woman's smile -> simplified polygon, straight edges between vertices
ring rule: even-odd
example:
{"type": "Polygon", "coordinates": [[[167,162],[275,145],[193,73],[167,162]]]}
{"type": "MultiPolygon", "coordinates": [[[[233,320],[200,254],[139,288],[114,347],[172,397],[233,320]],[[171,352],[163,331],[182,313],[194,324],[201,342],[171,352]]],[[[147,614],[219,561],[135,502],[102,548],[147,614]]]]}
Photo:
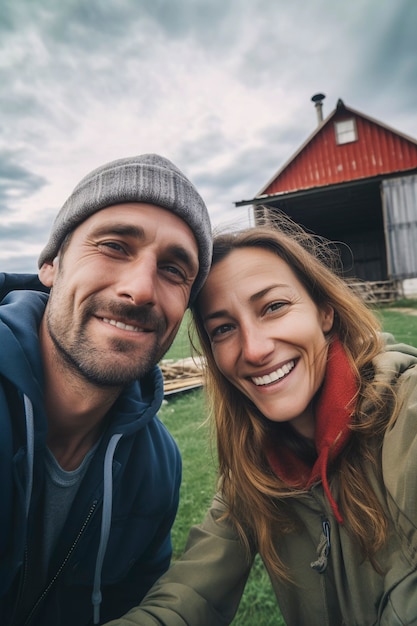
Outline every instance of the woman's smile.
{"type": "Polygon", "coordinates": [[[257,386],[266,386],[281,380],[287,376],[296,366],[296,360],[291,360],[269,373],[264,375],[251,377],[252,382],[257,386]]]}
{"type": "Polygon", "coordinates": [[[264,416],[273,421],[292,421],[295,429],[299,417],[313,424],[312,401],[322,383],[325,374],[328,345],[326,334],[333,325],[333,310],[329,307],[319,308],[286,262],[269,250],[248,247],[234,250],[213,267],[201,295],[201,308],[204,312],[204,325],[210,341],[214,359],[221,373],[238,389],[253,402],[264,416]]]}

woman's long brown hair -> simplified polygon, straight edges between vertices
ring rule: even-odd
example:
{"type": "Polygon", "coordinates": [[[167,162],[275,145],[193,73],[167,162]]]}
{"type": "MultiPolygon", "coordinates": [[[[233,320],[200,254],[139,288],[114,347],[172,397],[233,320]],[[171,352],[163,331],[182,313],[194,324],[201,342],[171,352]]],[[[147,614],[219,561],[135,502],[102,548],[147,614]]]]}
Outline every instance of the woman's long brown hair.
{"type": "MultiPolygon", "coordinates": [[[[218,235],[214,241],[213,265],[217,264],[234,249],[259,248],[269,250],[289,264],[317,306],[330,305],[335,313],[332,336],[337,336],[343,345],[359,384],[359,390],[351,426],[352,434],[349,443],[330,472],[330,483],[337,486],[340,508],[348,531],[360,547],[364,556],[376,566],[374,555],[386,540],[388,531],[386,516],[369,480],[370,466],[377,477],[380,466],[378,461],[383,433],[396,410],[395,391],[388,385],[380,385],[373,377],[372,360],[382,349],[379,320],[362,300],[334,270],[334,249],[322,240],[308,234],[299,227],[283,219],[279,228],[270,226],[249,228],[239,232],[218,235]]],[[[206,385],[210,416],[214,420],[218,454],[220,486],[228,506],[228,514],[246,545],[254,541],[269,570],[277,575],[287,579],[291,578],[280,558],[276,547],[280,536],[296,530],[298,522],[292,512],[291,501],[298,492],[288,487],[273,473],[266,456],[266,445],[272,429],[279,430],[280,441],[297,447],[297,435],[285,424],[272,423],[260,416],[254,405],[219,372],[213,357],[210,341],[204,328],[197,299],[192,311],[199,343],[207,363],[206,385]]],[[[300,455],[306,442],[299,440],[300,455]]]]}

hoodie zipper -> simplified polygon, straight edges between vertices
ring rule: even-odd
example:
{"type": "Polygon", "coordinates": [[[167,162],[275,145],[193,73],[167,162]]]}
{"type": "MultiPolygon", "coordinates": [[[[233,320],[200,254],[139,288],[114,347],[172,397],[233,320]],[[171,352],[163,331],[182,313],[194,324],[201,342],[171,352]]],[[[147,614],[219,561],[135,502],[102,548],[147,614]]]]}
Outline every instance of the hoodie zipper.
{"type": "Polygon", "coordinates": [[[28,626],[33,617],[40,605],[45,599],[48,594],[65,567],[74,550],[85,530],[97,506],[98,501],[96,499],[92,504],[85,520],[78,534],[68,552],[61,565],[53,577],[36,602],[23,624],[23,626],[28,626]]]}
{"type": "Polygon", "coordinates": [[[25,587],[26,583],[28,564],[28,549],[26,544],[24,548],[23,561],[23,568],[20,577],[18,590],[16,595],[17,599],[14,604],[14,606],[11,617],[11,625],[13,626],[20,601],[23,595],[23,591],[25,587]]]}

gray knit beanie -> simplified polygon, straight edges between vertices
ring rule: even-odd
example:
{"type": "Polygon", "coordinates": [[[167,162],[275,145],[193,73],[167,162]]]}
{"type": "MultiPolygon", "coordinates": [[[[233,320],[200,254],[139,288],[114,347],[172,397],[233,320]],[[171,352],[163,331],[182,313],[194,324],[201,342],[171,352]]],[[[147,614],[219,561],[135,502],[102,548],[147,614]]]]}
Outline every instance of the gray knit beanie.
{"type": "Polygon", "coordinates": [[[130,202],[140,202],[157,205],[178,215],[191,229],[197,241],[199,252],[199,271],[191,291],[190,302],[192,302],[202,286],[210,268],[212,251],[212,238],[210,221],[206,205],[193,185],[176,166],[167,159],[155,154],[146,154],[117,160],[106,164],[96,169],[81,180],[63,206],[55,219],[48,242],[39,257],[38,262],[40,268],[44,262],[51,262],[56,256],[65,237],[82,222],[97,211],[112,205],[130,202]]]}

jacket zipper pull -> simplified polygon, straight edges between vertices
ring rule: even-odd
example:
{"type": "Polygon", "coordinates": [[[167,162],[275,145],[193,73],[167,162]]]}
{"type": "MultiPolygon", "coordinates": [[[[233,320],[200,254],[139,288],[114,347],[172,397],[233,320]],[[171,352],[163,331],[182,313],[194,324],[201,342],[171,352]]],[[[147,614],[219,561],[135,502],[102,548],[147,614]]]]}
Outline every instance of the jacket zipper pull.
{"type": "Polygon", "coordinates": [[[311,568],[321,574],[326,570],[328,563],[328,557],[330,553],[331,546],[330,537],[330,524],[327,518],[322,518],[322,533],[321,538],[319,544],[317,548],[317,560],[310,564],[311,568]]]}

